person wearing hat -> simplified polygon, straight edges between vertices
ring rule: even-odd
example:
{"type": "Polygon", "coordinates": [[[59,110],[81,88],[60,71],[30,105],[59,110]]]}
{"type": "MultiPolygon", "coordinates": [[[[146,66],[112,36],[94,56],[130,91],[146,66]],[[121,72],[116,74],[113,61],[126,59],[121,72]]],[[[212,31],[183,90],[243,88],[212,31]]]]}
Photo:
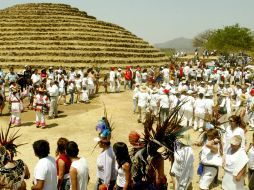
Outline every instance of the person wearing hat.
{"type": "Polygon", "coordinates": [[[195,131],[199,129],[201,132],[203,129],[205,113],[205,108],[206,102],[204,98],[204,94],[203,93],[199,93],[197,98],[194,103],[194,129],[195,131]]]}
{"type": "Polygon", "coordinates": [[[22,98],[23,98],[20,92],[19,86],[16,85],[12,87],[12,92],[9,96],[9,103],[11,107],[11,115],[10,120],[11,124],[18,126],[22,125],[21,124],[21,113],[23,110],[23,105],[22,98]]]}
{"type": "MultiPolygon", "coordinates": [[[[218,111],[221,116],[219,120],[221,123],[222,121],[222,123],[227,121],[228,117],[232,116],[231,115],[231,110],[232,112],[231,106],[231,102],[229,96],[229,94],[225,92],[222,92],[221,96],[218,99],[218,101],[219,111],[218,111]]],[[[224,126],[224,127],[229,125],[227,124],[229,123],[225,123],[224,126]]]]}
{"type": "Polygon", "coordinates": [[[108,190],[112,190],[115,185],[117,174],[115,168],[116,170],[116,160],[110,140],[111,140],[111,134],[112,130],[108,121],[106,117],[103,117],[98,123],[96,127],[96,131],[100,133],[97,135],[99,136],[94,139],[98,144],[102,151],[97,158],[96,167],[96,175],[97,179],[94,190],[99,190],[101,185],[106,185],[108,188],[108,190]]]}
{"type": "Polygon", "coordinates": [[[49,79],[50,78],[52,80],[56,79],[55,78],[55,72],[53,71],[53,67],[49,67],[48,74],[47,73],[49,79]]]}
{"type": "Polygon", "coordinates": [[[158,101],[160,96],[158,92],[159,92],[157,87],[154,87],[152,90],[152,92],[150,96],[151,97],[149,105],[149,109],[151,110],[152,114],[156,116],[157,118],[158,116],[158,112],[159,110],[158,105],[158,101]]]}
{"type": "Polygon", "coordinates": [[[193,117],[194,104],[195,100],[192,96],[192,93],[194,93],[190,90],[189,89],[186,93],[186,91],[182,91],[182,94],[181,99],[185,101],[186,103],[182,105],[181,109],[179,110],[182,112],[183,116],[183,120],[184,126],[190,127],[192,125],[193,117]]]}
{"type": "Polygon", "coordinates": [[[163,95],[162,93],[158,98],[159,116],[162,124],[165,120],[166,120],[169,114],[169,105],[170,107],[169,98],[169,94],[170,90],[166,89],[164,89],[163,91],[163,95]]]}
{"type": "Polygon", "coordinates": [[[230,140],[230,147],[228,151],[224,153],[226,154],[225,155],[223,167],[225,172],[222,181],[222,189],[227,190],[241,190],[245,189],[244,186],[244,178],[248,161],[249,161],[248,157],[245,151],[241,147],[242,141],[244,141],[244,139],[242,139],[240,135],[234,135],[230,140]]]}
{"type": "Polygon", "coordinates": [[[253,131],[254,127],[254,89],[251,89],[249,95],[250,93],[250,95],[247,102],[247,108],[249,123],[249,125],[253,131]]]}
{"type": "Polygon", "coordinates": [[[44,128],[46,127],[45,117],[45,113],[48,111],[49,107],[49,100],[46,94],[46,90],[40,87],[38,90],[38,93],[34,96],[33,107],[36,113],[36,127],[39,128],[39,127],[44,128]]]}
{"type": "Polygon", "coordinates": [[[211,94],[213,95],[214,93],[214,85],[212,81],[210,81],[212,80],[208,81],[208,84],[206,89],[206,93],[211,94]]]}
{"type": "Polygon", "coordinates": [[[207,90],[206,83],[203,81],[201,81],[199,87],[198,85],[197,90],[198,94],[202,93],[205,94],[207,90]]]}
{"type": "Polygon", "coordinates": [[[138,121],[139,123],[143,123],[145,122],[146,108],[149,106],[150,96],[148,93],[148,87],[144,84],[142,84],[139,88],[139,92],[134,95],[134,98],[138,100],[138,121]]]}

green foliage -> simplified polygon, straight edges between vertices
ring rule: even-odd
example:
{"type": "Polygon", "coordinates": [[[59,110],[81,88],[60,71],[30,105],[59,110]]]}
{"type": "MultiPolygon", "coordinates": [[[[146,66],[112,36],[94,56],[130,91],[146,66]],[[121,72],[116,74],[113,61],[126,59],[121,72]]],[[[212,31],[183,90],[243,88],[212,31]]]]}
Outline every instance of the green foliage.
{"type": "Polygon", "coordinates": [[[232,26],[227,26],[222,29],[219,29],[213,32],[211,36],[208,39],[207,43],[205,43],[205,47],[209,49],[209,50],[213,50],[215,49],[219,52],[223,53],[230,52],[239,52],[239,51],[243,52],[251,50],[253,43],[253,36],[251,30],[247,28],[241,27],[237,24],[232,26]]]}

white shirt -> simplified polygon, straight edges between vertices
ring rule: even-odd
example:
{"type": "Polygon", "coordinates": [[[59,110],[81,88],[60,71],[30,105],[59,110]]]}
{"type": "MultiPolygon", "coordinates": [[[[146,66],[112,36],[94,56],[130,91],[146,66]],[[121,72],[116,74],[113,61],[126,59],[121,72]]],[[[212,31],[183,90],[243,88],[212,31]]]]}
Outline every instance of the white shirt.
{"type": "MultiPolygon", "coordinates": [[[[85,158],[82,157],[78,160],[76,160],[72,162],[71,167],[75,168],[77,171],[77,189],[80,190],[87,190],[87,188],[89,173],[88,164],[85,158]]],[[[72,188],[72,183],[71,185],[71,190],[72,188]]]]}
{"type": "Polygon", "coordinates": [[[99,178],[103,180],[103,183],[108,184],[113,180],[116,180],[115,160],[115,155],[114,155],[112,147],[110,147],[104,151],[98,156],[97,161],[97,178],[99,178]]]}
{"type": "Polygon", "coordinates": [[[212,114],[213,110],[214,103],[213,99],[205,99],[205,109],[207,113],[212,114]]]}
{"type": "Polygon", "coordinates": [[[159,96],[158,100],[160,103],[160,107],[163,108],[169,108],[169,96],[167,94],[163,94],[159,96]]]}
{"type": "Polygon", "coordinates": [[[204,99],[202,99],[198,98],[198,100],[197,98],[194,104],[195,109],[195,113],[204,114],[205,114],[205,107],[206,103],[204,99]]]}
{"type": "Polygon", "coordinates": [[[115,81],[115,77],[116,75],[114,71],[110,71],[109,74],[109,81],[115,81]]]}
{"type": "Polygon", "coordinates": [[[34,171],[34,184],[38,183],[37,182],[37,180],[42,180],[44,181],[44,185],[42,190],[57,190],[57,176],[56,161],[53,157],[49,156],[40,159],[36,165],[34,171]]]}
{"type": "Polygon", "coordinates": [[[55,97],[59,95],[59,90],[57,85],[53,84],[52,86],[48,88],[48,93],[49,91],[50,96],[54,96],[55,97]]]}
{"type": "Polygon", "coordinates": [[[143,107],[147,106],[148,102],[150,99],[150,95],[146,92],[141,92],[139,91],[135,96],[135,98],[138,98],[138,106],[143,107]]]}
{"type": "Polygon", "coordinates": [[[165,78],[169,76],[169,69],[168,68],[164,68],[161,72],[162,72],[164,78],[165,78]]]}
{"type": "Polygon", "coordinates": [[[226,131],[224,135],[223,141],[224,145],[223,150],[224,148],[224,152],[227,152],[230,147],[230,141],[232,137],[236,135],[240,135],[242,139],[241,148],[244,149],[245,149],[245,137],[244,130],[242,128],[238,127],[236,128],[232,131],[231,127],[229,125],[226,129],[226,131]]]}
{"type": "Polygon", "coordinates": [[[31,77],[33,84],[37,83],[38,85],[41,79],[39,74],[33,74],[31,77]]]}

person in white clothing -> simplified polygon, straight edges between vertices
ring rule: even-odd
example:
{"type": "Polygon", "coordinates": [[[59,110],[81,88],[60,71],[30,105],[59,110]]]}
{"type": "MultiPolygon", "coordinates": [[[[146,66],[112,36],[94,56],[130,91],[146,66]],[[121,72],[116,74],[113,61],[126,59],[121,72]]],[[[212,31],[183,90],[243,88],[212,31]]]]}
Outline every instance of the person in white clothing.
{"type": "Polygon", "coordinates": [[[163,76],[163,81],[164,83],[168,83],[169,81],[169,68],[166,67],[164,68],[163,69],[161,72],[163,76]]]}
{"type": "Polygon", "coordinates": [[[78,146],[74,141],[71,141],[67,143],[66,147],[66,151],[67,155],[70,159],[72,163],[71,162],[70,172],[71,190],[87,190],[87,186],[90,178],[89,175],[88,163],[87,163],[86,159],[82,157],[78,157],[78,155],[79,151],[78,146]]]}
{"type": "Polygon", "coordinates": [[[38,87],[39,86],[41,82],[41,78],[39,74],[38,73],[38,69],[35,69],[34,72],[31,77],[32,82],[34,87],[38,87]]]}
{"type": "Polygon", "coordinates": [[[133,98],[137,98],[138,100],[138,122],[140,123],[144,123],[145,121],[146,109],[148,106],[149,101],[150,99],[150,95],[148,93],[148,87],[146,85],[142,85],[140,88],[139,92],[133,96],[135,97],[133,98]]]}
{"type": "Polygon", "coordinates": [[[154,87],[150,96],[151,96],[150,103],[150,105],[149,106],[152,113],[154,115],[157,117],[158,117],[158,111],[159,111],[158,107],[158,103],[160,95],[158,93],[158,88],[156,87],[154,87]]]}
{"type": "Polygon", "coordinates": [[[77,94],[76,98],[76,102],[79,103],[80,101],[80,97],[82,89],[82,80],[80,74],[77,74],[77,75],[75,79],[76,94],[77,94]]]}
{"type": "Polygon", "coordinates": [[[229,125],[226,129],[224,134],[223,143],[223,152],[226,153],[230,147],[230,140],[233,136],[237,135],[241,136],[242,141],[241,146],[241,148],[245,150],[245,135],[244,131],[240,126],[241,120],[240,122],[240,117],[235,115],[231,115],[233,116],[229,117],[229,125]]]}
{"type": "Polygon", "coordinates": [[[194,118],[195,116],[194,123],[194,130],[202,130],[204,123],[205,111],[205,107],[206,103],[204,99],[203,100],[204,94],[202,93],[200,93],[198,98],[196,100],[194,104],[194,115],[195,113],[194,118]]]}
{"type": "Polygon", "coordinates": [[[56,81],[51,81],[50,86],[48,89],[48,92],[50,96],[50,106],[48,119],[57,118],[58,116],[58,99],[59,93],[58,82],[56,81]]]}
{"type": "Polygon", "coordinates": [[[113,67],[112,67],[110,72],[109,73],[109,78],[110,88],[110,92],[115,92],[115,81],[116,75],[114,70],[116,69],[113,67]]]}
{"type": "Polygon", "coordinates": [[[117,72],[116,73],[116,92],[120,92],[121,82],[121,76],[122,78],[121,72],[121,68],[118,68],[117,72]]]}
{"type": "Polygon", "coordinates": [[[222,150],[222,144],[221,144],[219,131],[216,129],[210,129],[206,132],[207,140],[205,144],[202,148],[200,155],[200,162],[202,163],[203,167],[203,171],[200,177],[199,185],[200,189],[205,190],[209,190],[210,188],[211,183],[214,182],[215,179],[218,174],[219,166],[222,166],[222,156],[221,158],[222,150]]]}
{"type": "Polygon", "coordinates": [[[187,94],[183,100],[184,102],[185,100],[185,104],[182,105],[181,110],[183,113],[183,125],[188,127],[192,125],[193,115],[194,105],[195,99],[190,95],[194,92],[190,90],[189,91],[188,89],[187,94]]]}
{"type": "Polygon", "coordinates": [[[36,165],[34,171],[34,180],[33,184],[34,184],[31,188],[31,190],[57,190],[57,174],[56,161],[53,157],[49,156],[50,149],[49,144],[46,140],[38,140],[33,143],[33,149],[35,154],[39,159],[39,160],[36,165]]]}
{"type": "Polygon", "coordinates": [[[240,135],[234,135],[230,140],[230,148],[225,152],[224,165],[223,163],[224,169],[224,174],[222,182],[222,189],[225,190],[243,190],[245,189],[244,184],[244,176],[246,169],[246,168],[248,161],[248,157],[245,151],[241,147],[242,142],[243,140],[240,135]]]}
{"type": "Polygon", "coordinates": [[[110,145],[110,138],[105,137],[105,138],[100,136],[95,139],[98,142],[99,146],[102,150],[102,151],[98,157],[97,158],[97,181],[94,190],[99,190],[99,186],[103,184],[107,185],[108,189],[109,190],[113,190],[114,185],[115,187],[116,177],[116,160],[115,155],[111,146],[110,145]]]}
{"type": "Polygon", "coordinates": [[[160,121],[163,122],[166,120],[169,115],[169,92],[171,92],[167,89],[164,89],[163,92],[164,93],[160,95],[158,99],[158,105],[159,109],[160,121]]]}

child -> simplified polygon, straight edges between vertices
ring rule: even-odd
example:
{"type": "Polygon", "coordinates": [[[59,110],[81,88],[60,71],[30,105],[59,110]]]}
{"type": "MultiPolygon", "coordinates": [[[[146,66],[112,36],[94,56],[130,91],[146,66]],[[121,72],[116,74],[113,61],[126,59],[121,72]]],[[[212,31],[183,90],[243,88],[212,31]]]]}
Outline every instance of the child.
{"type": "Polygon", "coordinates": [[[82,96],[81,101],[85,103],[89,103],[88,91],[86,86],[84,86],[82,90],[82,96]]]}
{"type": "Polygon", "coordinates": [[[21,99],[21,95],[19,91],[18,86],[13,86],[12,88],[12,92],[9,96],[9,103],[11,107],[11,116],[10,120],[11,124],[15,124],[16,126],[20,126],[21,124],[21,113],[23,110],[23,105],[21,99]]]}
{"type": "Polygon", "coordinates": [[[37,128],[41,127],[44,128],[46,127],[45,118],[45,112],[47,112],[49,105],[49,100],[47,96],[46,95],[46,90],[40,87],[38,90],[38,94],[34,96],[33,106],[36,112],[36,126],[37,128]]]}

